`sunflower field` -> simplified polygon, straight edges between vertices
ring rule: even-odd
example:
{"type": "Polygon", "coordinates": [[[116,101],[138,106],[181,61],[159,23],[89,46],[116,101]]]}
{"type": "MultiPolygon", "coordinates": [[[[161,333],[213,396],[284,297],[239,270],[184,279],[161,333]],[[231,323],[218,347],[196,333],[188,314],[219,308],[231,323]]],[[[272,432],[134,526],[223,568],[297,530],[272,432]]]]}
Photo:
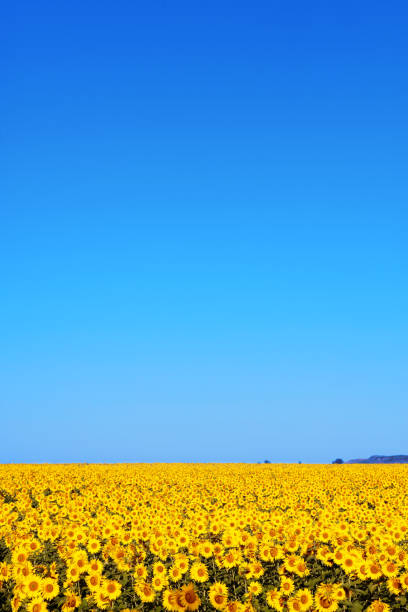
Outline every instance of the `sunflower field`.
{"type": "Polygon", "coordinates": [[[379,612],[408,610],[408,465],[338,465],[160,464],[0,465],[0,612],[91,611],[200,611],[224,610],[228,612],[276,611],[315,612],[379,612]]]}

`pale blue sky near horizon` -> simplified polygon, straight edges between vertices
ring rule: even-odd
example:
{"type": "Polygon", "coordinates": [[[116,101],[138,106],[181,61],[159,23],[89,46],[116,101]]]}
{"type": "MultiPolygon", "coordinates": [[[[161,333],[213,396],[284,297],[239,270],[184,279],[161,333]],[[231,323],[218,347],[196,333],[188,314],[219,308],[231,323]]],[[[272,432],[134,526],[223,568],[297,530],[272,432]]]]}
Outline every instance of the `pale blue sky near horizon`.
{"type": "Polygon", "coordinates": [[[195,2],[18,2],[3,9],[0,243],[0,362],[1,462],[89,462],[224,461],[321,462],[380,454],[408,454],[407,432],[408,310],[408,181],[408,6],[402,2],[195,2]]]}

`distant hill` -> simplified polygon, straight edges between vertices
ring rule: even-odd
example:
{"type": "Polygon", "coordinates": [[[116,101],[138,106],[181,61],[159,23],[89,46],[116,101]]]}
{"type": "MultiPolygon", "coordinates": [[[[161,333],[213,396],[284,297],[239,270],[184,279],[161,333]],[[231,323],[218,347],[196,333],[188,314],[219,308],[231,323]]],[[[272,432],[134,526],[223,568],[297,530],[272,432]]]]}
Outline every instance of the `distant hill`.
{"type": "Polygon", "coordinates": [[[408,463],[408,455],[397,455],[387,456],[377,455],[373,455],[367,459],[354,459],[344,462],[347,464],[354,464],[358,463],[367,464],[381,464],[408,463]]]}

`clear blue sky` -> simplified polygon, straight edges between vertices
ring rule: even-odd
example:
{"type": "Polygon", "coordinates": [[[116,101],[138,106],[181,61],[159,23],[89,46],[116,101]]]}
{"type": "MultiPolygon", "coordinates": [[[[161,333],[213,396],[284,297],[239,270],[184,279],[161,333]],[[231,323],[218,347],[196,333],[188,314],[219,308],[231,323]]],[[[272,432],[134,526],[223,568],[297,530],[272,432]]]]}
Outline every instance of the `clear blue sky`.
{"type": "Polygon", "coordinates": [[[12,2],[2,19],[0,286],[0,462],[86,461],[285,461],[321,462],[380,453],[407,453],[408,288],[408,110],[408,8],[406,2],[200,2],[95,2],[40,2],[12,2]]]}

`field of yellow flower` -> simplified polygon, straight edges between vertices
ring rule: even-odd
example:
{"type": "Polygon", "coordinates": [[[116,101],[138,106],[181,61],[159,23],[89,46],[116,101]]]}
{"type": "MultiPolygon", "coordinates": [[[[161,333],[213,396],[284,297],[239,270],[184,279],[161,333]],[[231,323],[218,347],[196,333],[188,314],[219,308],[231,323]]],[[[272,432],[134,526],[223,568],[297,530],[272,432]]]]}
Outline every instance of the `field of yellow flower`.
{"type": "Polygon", "coordinates": [[[379,612],[408,610],[408,466],[370,465],[314,466],[300,465],[174,464],[82,465],[0,465],[0,611],[29,612],[91,610],[211,611],[244,612],[273,610],[333,612],[337,610],[379,612]]]}

